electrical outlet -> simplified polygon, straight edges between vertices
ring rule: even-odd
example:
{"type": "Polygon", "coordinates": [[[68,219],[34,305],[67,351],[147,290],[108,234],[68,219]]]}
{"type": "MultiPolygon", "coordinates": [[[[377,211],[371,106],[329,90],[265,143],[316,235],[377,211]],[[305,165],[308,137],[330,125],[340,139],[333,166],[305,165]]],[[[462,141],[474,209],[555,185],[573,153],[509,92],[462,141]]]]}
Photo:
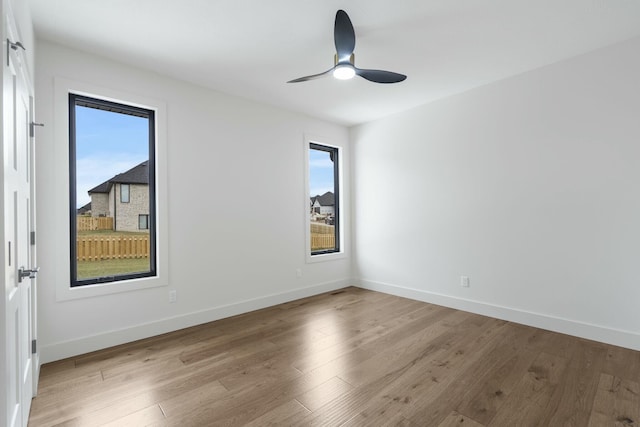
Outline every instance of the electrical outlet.
{"type": "Polygon", "coordinates": [[[469,287],[470,285],[470,280],[468,276],[460,276],[460,286],[463,287],[469,287]]]}
{"type": "Polygon", "coordinates": [[[301,269],[299,268],[297,269],[296,270],[296,276],[299,278],[303,276],[303,273],[301,269]]]}
{"type": "Polygon", "coordinates": [[[177,291],[175,290],[170,290],[169,293],[169,302],[172,303],[176,303],[177,299],[177,291]]]}

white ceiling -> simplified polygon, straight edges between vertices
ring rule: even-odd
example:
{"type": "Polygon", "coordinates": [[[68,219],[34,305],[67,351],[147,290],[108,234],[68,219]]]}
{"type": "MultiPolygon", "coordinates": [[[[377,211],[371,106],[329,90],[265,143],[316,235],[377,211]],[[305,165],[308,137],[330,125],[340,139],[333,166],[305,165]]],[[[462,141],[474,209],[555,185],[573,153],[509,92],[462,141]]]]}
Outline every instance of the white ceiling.
{"type": "Polygon", "coordinates": [[[367,122],[475,87],[640,35],[640,0],[244,0],[29,0],[37,37],[53,41],[227,93],[297,111],[345,125],[367,122]],[[293,84],[284,83],[294,78],[324,71],[333,66],[333,27],[336,10],[343,8],[349,14],[356,31],[356,65],[362,68],[384,69],[409,75],[405,82],[389,85],[375,84],[359,78],[344,82],[328,78],[293,84]]]}

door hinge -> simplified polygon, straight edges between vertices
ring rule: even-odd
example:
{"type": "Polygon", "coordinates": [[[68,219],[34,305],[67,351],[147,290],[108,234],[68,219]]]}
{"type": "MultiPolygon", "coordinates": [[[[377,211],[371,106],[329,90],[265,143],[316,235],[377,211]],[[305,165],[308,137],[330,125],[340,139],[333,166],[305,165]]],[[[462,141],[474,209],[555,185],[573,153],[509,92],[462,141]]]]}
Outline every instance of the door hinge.
{"type": "Polygon", "coordinates": [[[34,137],[35,135],[35,128],[36,126],[40,127],[44,127],[44,124],[42,123],[31,122],[30,125],[30,137],[34,137]]]}
{"type": "Polygon", "coordinates": [[[36,354],[37,350],[37,340],[33,339],[31,343],[32,350],[32,354],[36,354]]]}
{"type": "Polygon", "coordinates": [[[10,64],[10,50],[12,49],[17,51],[19,48],[26,51],[26,49],[23,44],[19,41],[15,42],[16,43],[13,42],[9,39],[7,39],[7,66],[11,65],[10,64]]]}
{"type": "Polygon", "coordinates": [[[31,245],[35,245],[36,243],[36,233],[35,231],[31,231],[30,234],[30,243],[31,245]]]}
{"type": "Polygon", "coordinates": [[[10,41],[12,40],[8,39],[7,38],[7,42],[10,48],[14,50],[18,50],[18,48],[22,49],[22,50],[26,51],[26,49],[20,41],[15,42],[15,43],[10,41]]]}

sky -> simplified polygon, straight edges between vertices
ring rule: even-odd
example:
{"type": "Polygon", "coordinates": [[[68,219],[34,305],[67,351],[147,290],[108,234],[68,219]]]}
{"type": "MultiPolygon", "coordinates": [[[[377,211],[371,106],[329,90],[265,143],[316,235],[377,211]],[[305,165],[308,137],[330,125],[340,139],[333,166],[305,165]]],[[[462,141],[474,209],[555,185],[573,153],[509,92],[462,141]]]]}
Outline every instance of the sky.
{"type": "Polygon", "coordinates": [[[310,197],[322,195],[328,191],[334,192],[334,180],[333,171],[334,165],[330,158],[329,153],[321,150],[310,149],[309,154],[309,191],[310,197]]]}
{"type": "Polygon", "coordinates": [[[148,159],[149,140],[148,129],[148,119],[86,107],[76,106],[76,192],[77,196],[76,206],[80,207],[90,202],[90,198],[86,191],[108,180],[117,174],[126,171],[148,159]]]}
{"type": "MultiPolygon", "coordinates": [[[[87,191],[108,180],[117,174],[122,173],[148,159],[148,119],[86,107],[76,106],[76,207],[81,207],[91,201],[87,191]]],[[[329,191],[334,191],[333,165],[328,152],[311,149],[309,153],[310,197],[323,194],[329,191]]]]}

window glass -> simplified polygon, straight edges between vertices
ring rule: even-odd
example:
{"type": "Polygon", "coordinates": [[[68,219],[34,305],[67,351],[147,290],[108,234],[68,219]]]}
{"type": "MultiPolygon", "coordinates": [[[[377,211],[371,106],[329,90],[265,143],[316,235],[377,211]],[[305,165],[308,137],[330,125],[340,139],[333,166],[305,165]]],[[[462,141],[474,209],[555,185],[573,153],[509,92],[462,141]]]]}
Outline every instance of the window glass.
{"type": "Polygon", "coordinates": [[[339,196],[338,191],[339,187],[338,148],[311,143],[309,150],[309,183],[310,249],[312,255],[336,252],[340,252],[339,223],[340,217],[339,196]]]}
{"type": "Polygon", "coordinates": [[[120,199],[121,203],[129,203],[130,199],[130,189],[129,184],[120,184],[120,199]]]}
{"type": "Polygon", "coordinates": [[[142,230],[148,229],[148,215],[139,215],[139,223],[138,228],[142,230]]]}
{"type": "Polygon", "coordinates": [[[154,111],[82,96],[69,94],[70,139],[70,172],[71,286],[77,286],[153,276],[156,270],[154,217],[155,213],[155,134],[154,111]]]}

